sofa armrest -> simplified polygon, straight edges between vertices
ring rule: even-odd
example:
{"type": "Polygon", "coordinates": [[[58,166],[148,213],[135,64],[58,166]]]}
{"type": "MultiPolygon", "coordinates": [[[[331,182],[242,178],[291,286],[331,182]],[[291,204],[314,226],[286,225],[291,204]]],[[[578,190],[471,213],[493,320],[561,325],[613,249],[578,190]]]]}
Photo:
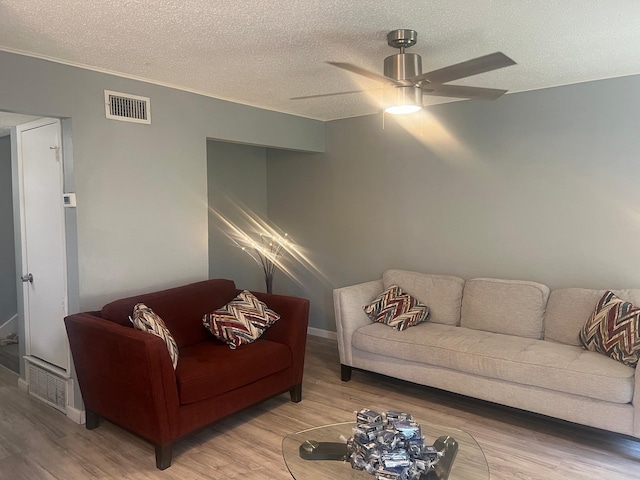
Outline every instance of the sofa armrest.
{"type": "Polygon", "coordinates": [[[640,366],[635,368],[634,387],[634,392],[632,402],[634,414],[633,435],[640,438],[640,366]]]}
{"type": "Polygon", "coordinates": [[[292,360],[294,368],[293,386],[302,382],[310,304],[309,300],[296,297],[271,294],[260,292],[252,292],[256,297],[270,308],[280,315],[280,319],[263,334],[262,338],[272,341],[287,344],[292,354],[292,360]]]}
{"type": "Polygon", "coordinates": [[[165,444],[177,436],[179,400],[175,375],[165,342],[157,336],[117,324],[90,313],[80,313],[64,318],[79,385],[86,408],[90,411],[138,434],[156,444],[165,444]]]}
{"type": "Polygon", "coordinates": [[[352,366],[352,359],[351,338],[354,332],[360,327],[371,323],[371,321],[362,308],[383,292],[383,281],[381,279],[373,281],[346,287],[334,289],[333,294],[335,315],[340,361],[342,365],[352,366]]]}

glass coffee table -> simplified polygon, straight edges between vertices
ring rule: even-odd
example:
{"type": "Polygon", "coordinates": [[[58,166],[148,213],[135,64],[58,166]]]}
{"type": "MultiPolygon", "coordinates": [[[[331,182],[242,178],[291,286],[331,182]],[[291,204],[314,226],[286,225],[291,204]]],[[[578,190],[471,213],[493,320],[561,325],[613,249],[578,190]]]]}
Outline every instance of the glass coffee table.
{"type": "MultiPolygon", "coordinates": [[[[344,443],[351,435],[356,422],[345,422],[316,427],[288,435],[283,439],[282,450],[285,463],[290,473],[295,480],[375,480],[375,476],[362,471],[352,469],[349,461],[327,460],[308,460],[301,458],[300,447],[303,443],[310,441],[344,443]]],[[[443,436],[453,437],[459,446],[449,475],[447,480],[489,480],[489,469],[483,452],[472,436],[461,430],[455,428],[419,422],[426,445],[431,445],[439,438],[443,436]]]]}

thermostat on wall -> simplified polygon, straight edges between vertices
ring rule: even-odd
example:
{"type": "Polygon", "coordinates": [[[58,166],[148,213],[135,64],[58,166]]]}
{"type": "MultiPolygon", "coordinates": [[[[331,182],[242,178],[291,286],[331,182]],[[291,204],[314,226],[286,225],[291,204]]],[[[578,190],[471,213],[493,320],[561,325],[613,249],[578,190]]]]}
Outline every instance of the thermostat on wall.
{"type": "Polygon", "coordinates": [[[76,207],[76,194],[74,193],[66,193],[64,194],[63,195],[63,206],[66,207],[76,207]]]}

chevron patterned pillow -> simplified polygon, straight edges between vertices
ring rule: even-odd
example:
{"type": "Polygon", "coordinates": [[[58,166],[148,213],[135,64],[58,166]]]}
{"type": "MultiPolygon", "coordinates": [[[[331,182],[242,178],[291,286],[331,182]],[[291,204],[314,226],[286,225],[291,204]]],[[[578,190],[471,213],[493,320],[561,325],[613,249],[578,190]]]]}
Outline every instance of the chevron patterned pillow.
{"type": "Polygon", "coordinates": [[[400,331],[424,321],[428,318],[429,312],[428,306],[422,303],[402,290],[398,285],[392,285],[369,304],[364,306],[364,310],[373,321],[386,324],[400,331]]]}
{"type": "Polygon", "coordinates": [[[178,360],[178,348],[174,338],[166,326],[163,320],[148,307],[144,303],[139,303],[134,306],[133,312],[133,316],[129,318],[135,329],[153,334],[163,339],[167,346],[174,370],[176,368],[178,360]]]}
{"type": "Polygon", "coordinates": [[[636,366],[640,357],[640,336],[639,332],[640,312],[639,308],[619,298],[611,291],[607,291],[597,304],[593,313],[581,330],[579,334],[580,343],[585,349],[605,354],[614,359],[632,367],[636,366]]]}
{"type": "Polygon", "coordinates": [[[280,319],[280,315],[268,308],[266,304],[257,299],[251,292],[244,290],[228,304],[212,313],[203,315],[202,323],[215,337],[224,342],[233,350],[241,345],[251,343],[256,340],[273,324],[280,319]]]}

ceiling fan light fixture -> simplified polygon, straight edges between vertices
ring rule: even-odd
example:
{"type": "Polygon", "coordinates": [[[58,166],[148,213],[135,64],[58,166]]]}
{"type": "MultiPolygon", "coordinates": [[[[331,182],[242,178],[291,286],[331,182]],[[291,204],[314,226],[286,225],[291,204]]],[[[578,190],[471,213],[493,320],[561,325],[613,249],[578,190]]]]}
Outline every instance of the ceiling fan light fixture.
{"type": "Polygon", "coordinates": [[[422,107],[417,105],[413,105],[407,104],[409,105],[400,105],[387,107],[385,110],[386,113],[397,115],[408,114],[415,113],[421,110],[422,107]]]}
{"type": "Polygon", "coordinates": [[[385,113],[394,114],[409,114],[419,112],[422,108],[422,92],[419,87],[411,86],[399,86],[385,89],[385,105],[386,103],[385,113]]]}

